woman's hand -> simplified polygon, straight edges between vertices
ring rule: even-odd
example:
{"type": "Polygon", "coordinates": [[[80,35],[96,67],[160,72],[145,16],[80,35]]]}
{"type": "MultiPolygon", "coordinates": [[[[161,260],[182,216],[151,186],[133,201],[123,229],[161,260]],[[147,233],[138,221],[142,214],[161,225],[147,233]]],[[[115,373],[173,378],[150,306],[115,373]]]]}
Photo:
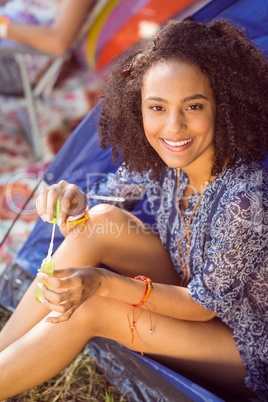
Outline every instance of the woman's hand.
{"type": "Polygon", "coordinates": [[[57,222],[59,226],[65,226],[66,219],[70,216],[74,215],[81,210],[87,206],[87,198],[85,194],[78,187],[63,180],[56,184],[55,184],[45,189],[42,189],[39,196],[36,201],[36,208],[37,212],[43,221],[49,221],[53,219],[56,200],[60,200],[60,211],[57,222]]]}
{"type": "Polygon", "coordinates": [[[41,303],[43,304],[51,310],[60,313],[60,315],[56,317],[47,317],[46,321],[52,323],[57,323],[69,320],[69,319],[74,312],[84,301],[98,293],[101,287],[102,269],[91,267],[82,267],[80,268],[67,268],[54,271],[54,276],[52,277],[43,273],[38,273],[37,277],[52,287],[50,289],[45,285],[41,283],[38,284],[44,296],[40,298],[41,303]]]}

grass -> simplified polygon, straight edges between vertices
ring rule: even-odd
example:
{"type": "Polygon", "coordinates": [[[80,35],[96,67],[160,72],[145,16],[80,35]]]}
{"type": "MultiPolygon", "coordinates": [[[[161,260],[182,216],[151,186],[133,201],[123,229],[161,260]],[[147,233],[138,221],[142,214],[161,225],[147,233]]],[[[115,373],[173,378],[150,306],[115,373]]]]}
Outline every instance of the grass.
{"type": "MultiPolygon", "coordinates": [[[[45,401],[50,402],[62,401],[66,402],[73,401],[77,402],[82,401],[88,401],[93,402],[97,401],[106,402],[125,402],[126,400],[113,386],[109,384],[103,375],[98,371],[93,358],[88,356],[88,350],[86,349],[77,356],[77,357],[70,365],[54,378],[37,387],[33,388],[28,391],[6,400],[6,402],[10,402],[14,401],[21,402],[31,402],[36,401],[41,402],[45,401]]],[[[9,317],[9,313],[0,308],[0,330],[2,329],[9,317]]]]}

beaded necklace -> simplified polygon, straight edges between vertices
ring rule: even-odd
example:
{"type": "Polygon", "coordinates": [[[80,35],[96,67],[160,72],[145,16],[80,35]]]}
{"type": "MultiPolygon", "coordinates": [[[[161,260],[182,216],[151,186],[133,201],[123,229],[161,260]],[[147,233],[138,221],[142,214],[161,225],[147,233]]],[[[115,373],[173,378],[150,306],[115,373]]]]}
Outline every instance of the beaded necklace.
{"type": "MultiPolygon", "coordinates": [[[[183,273],[183,276],[181,286],[186,286],[188,283],[190,278],[191,272],[190,263],[189,265],[190,256],[191,238],[190,233],[191,235],[190,225],[193,217],[200,202],[208,184],[211,182],[209,180],[205,182],[203,190],[200,195],[195,205],[187,222],[185,222],[184,218],[180,211],[178,207],[178,193],[176,199],[176,209],[178,214],[185,229],[183,235],[178,241],[177,257],[178,261],[183,273]],[[187,236],[187,245],[186,262],[185,257],[181,246],[185,238],[187,236]]],[[[178,184],[180,181],[180,171],[179,169],[178,184]]]]}

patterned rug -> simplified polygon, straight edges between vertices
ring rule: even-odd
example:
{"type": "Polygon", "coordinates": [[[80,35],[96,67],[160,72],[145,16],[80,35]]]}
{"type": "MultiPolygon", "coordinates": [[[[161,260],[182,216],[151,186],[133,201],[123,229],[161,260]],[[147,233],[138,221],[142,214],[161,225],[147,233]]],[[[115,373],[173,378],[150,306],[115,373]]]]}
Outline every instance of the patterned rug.
{"type": "Polygon", "coordinates": [[[37,103],[39,125],[41,133],[43,155],[38,161],[34,156],[31,146],[23,129],[17,107],[12,99],[0,97],[0,243],[5,239],[0,249],[0,275],[27,238],[34,226],[37,219],[35,208],[35,200],[38,195],[39,187],[18,219],[7,237],[6,236],[13,222],[21,211],[25,201],[29,198],[50,162],[74,129],[98,101],[100,94],[101,78],[90,72],[79,68],[74,63],[70,63],[63,71],[56,86],[50,96],[37,103]]]}

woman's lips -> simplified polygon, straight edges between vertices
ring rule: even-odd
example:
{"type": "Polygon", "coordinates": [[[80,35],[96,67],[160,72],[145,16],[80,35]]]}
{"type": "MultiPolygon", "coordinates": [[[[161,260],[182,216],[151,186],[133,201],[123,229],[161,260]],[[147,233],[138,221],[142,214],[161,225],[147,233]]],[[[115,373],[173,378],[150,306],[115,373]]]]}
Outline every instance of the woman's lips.
{"type": "Polygon", "coordinates": [[[164,146],[170,150],[177,152],[180,151],[187,149],[192,143],[193,142],[193,138],[186,139],[178,141],[178,140],[163,139],[162,137],[163,144],[166,145],[164,146]]]}

